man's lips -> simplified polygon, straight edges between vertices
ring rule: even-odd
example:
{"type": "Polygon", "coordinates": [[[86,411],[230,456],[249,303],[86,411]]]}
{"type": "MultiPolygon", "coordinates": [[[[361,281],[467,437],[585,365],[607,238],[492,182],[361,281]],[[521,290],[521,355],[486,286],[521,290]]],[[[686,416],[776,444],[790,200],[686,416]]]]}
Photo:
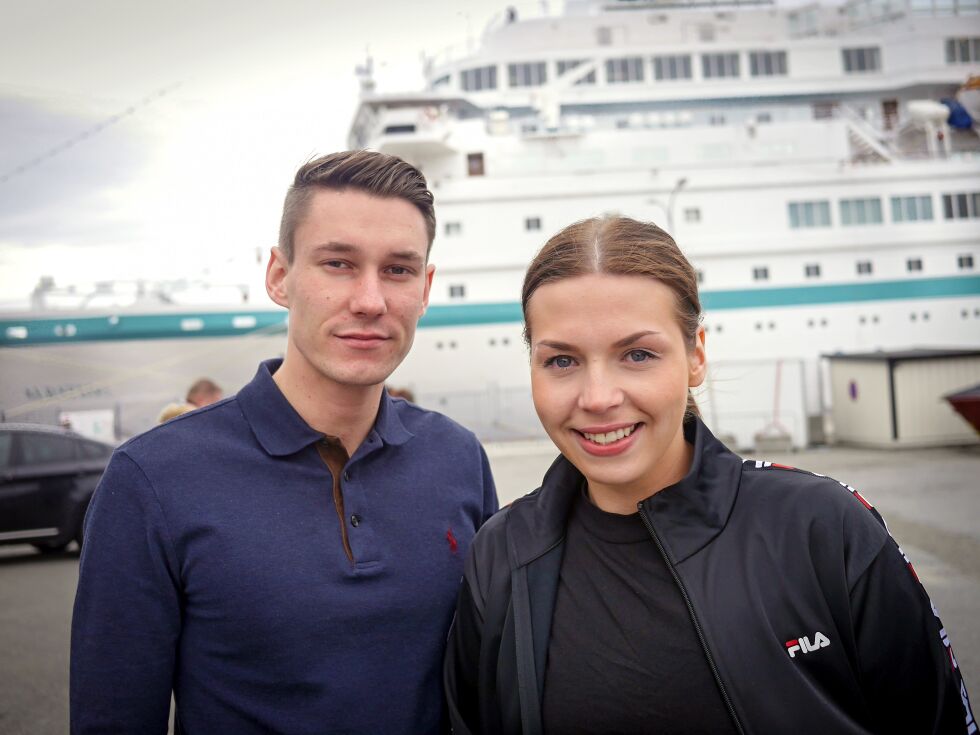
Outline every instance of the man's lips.
{"type": "Polygon", "coordinates": [[[355,349],[369,349],[378,346],[386,341],[390,338],[383,333],[365,332],[352,332],[348,333],[337,334],[336,337],[341,340],[348,346],[355,349]]]}

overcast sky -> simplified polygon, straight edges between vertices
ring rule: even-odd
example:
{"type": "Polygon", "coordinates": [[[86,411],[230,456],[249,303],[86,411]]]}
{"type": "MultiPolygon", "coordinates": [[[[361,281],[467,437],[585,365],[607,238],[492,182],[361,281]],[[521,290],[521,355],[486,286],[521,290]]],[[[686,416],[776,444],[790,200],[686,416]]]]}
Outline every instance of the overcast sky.
{"type": "Polygon", "coordinates": [[[94,280],[190,276],[235,280],[239,268],[274,243],[282,198],[293,171],[311,155],[343,148],[359,90],[353,69],[370,53],[381,90],[415,89],[422,84],[420,56],[478,35],[488,21],[510,3],[528,11],[541,3],[506,0],[360,0],[351,3],[332,0],[170,0],[166,3],[125,0],[0,0],[0,309],[24,300],[42,275],[52,275],[59,284],[94,280]],[[115,123],[80,140],[78,136],[115,119],[115,123]],[[51,156],[49,151],[73,140],[74,144],[51,156]]]}

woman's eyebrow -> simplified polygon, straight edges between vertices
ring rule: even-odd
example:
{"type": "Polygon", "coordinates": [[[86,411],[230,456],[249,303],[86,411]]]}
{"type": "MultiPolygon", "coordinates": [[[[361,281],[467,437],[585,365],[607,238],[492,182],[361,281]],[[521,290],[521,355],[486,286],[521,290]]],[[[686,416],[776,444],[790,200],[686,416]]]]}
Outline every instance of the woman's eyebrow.
{"type": "Polygon", "coordinates": [[[575,349],[573,345],[567,343],[555,341],[543,340],[536,343],[535,347],[545,347],[557,350],[571,351],[575,349]]]}
{"type": "Polygon", "coordinates": [[[660,332],[653,330],[644,330],[632,334],[614,343],[614,347],[621,348],[629,345],[644,337],[660,335],[660,332]]]}

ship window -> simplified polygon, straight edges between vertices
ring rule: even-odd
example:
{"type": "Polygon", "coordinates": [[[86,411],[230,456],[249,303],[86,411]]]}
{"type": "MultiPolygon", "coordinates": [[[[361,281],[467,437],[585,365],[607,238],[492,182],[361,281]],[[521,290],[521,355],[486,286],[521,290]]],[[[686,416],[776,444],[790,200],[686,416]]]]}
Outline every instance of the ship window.
{"type": "Polygon", "coordinates": [[[831,225],[829,201],[824,200],[817,201],[790,202],[788,206],[790,224],[791,228],[827,227],[831,225]]]}
{"type": "Polygon", "coordinates": [[[861,198],[859,199],[844,199],[840,201],[841,224],[845,226],[873,224],[881,224],[883,220],[882,213],[881,200],[877,198],[861,198]]]}
{"type": "Polygon", "coordinates": [[[483,176],[485,173],[484,156],[482,152],[477,153],[471,153],[467,155],[467,172],[469,176],[483,176]]]}
{"type": "Polygon", "coordinates": [[[749,53],[750,67],[750,73],[752,77],[765,76],[780,76],[787,75],[787,53],[784,51],[754,51],[749,53]]]}
{"type": "MultiPolygon", "coordinates": [[[[587,60],[582,59],[575,60],[561,60],[557,61],[557,75],[560,77],[569,71],[577,67],[587,60]]],[[[576,85],[592,85],[596,84],[596,76],[595,69],[574,83],[576,85]]]]}
{"type": "Polygon", "coordinates": [[[901,222],[928,221],[933,219],[933,212],[931,195],[891,197],[892,220],[897,223],[901,222]]]}
{"type": "Polygon", "coordinates": [[[691,68],[691,57],[688,55],[670,55],[668,56],[657,56],[653,57],[654,70],[654,79],[659,80],[691,79],[692,75],[691,68]]]}
{"type": "Polygon", "coordinates": [[[606,72],[607,82],[612,83],[618,83],[641,82],[644,80],[644,74],[643,59],[638,56],[606,59],[606,72]]]}
{"type": "Polygon", "coordinates": [[[686,222],[696,223],[701,221],[701,212],[699,208],[696,207],[684,208],[684,217],[686,222]]]}
{"type": "Polygon", "coordinates": [[[541,86],[547,82],[546,62],[529,62],[527,63],[514,63],[508,64],[509,87],[526,87],[541,86]]]}
{"type": "Polygon", "coordinates": [[[465,284],[451,284],[449,287],[449,298],[463,298],[465,295],[465,284]]]}
{"type": "Polygon", "coordinates": [[[609,46],[612,42],[612,29],[607,26],[601,26],[596,29],[596,36],[597,44],[601,46],[609,46]]]}
{"type": "Polygon", "coordinates": [[[398,124],[396,125],[392,125],[386,126],[383,130],[383,134],[404,134],[416,132],[416,126],[413,124],[398,124]]]}
{"type": "Polygon", "coordinates": [[[943,201],[944,215],[946,219],[956,219],[975,218],[980,217],[980,192],[964,193],[948,194],[943,194],[943,201]]]}
{"type": "Polygon", "coordinates": [[[907,272],[921,272],[923,269],[923,264],[921,258],[910,258],[906,260],[907,272]]]}
{"type": "Polygon", "coordinates": [[[957,259],[958,268],[962,270],[972,270],[974,267],[974,258],[972,254],[966,254],[964,255],[959,255],[957,259]]]}
{"type": "Polygon", "coordinates": [[[753,276],[753,280],[760,281],[769,279],[769,269],[765,265],[760,267],[754,267],[752,272],[753,276]]]}
{"type": "Polygon", "coordinates": [[[815,102],[812,107],[813,115],[813,119],[818,120],[836,118],[838,102],[815,102]]]}
{"type": "Polygon", "coordinates": [[[448,221],[444,223],[444,232],[446,236],[453,236],[461,234],[462,227],[461,222],[457,221],[448,221]]]}
{"type": "Polygon", "coordinates": [[[487,65],[489,66],[478,67],[461,71],[461,86],[464,91],[478,91],[497,88],[497,69],[495,65],[487,65]]]}
{"type": "Polygon", "coordinates": [[[862,48],[842,48],[843,62],[845,73],[863,73],[880,71],[880,49],[877,47],[866,47],[862,48]]]}
{"type": "Polygon", "coordinates": [[[722,114],[713,114],[709,116],[709,124],[712,126],[723,126],[726,122],[726,117],[722,114]]]}
{"type": "Polygon", "coordinates": [[[525,219],[525,229],[528,231],[540,231],[542,224],[540,217],[529,217],[525,219]]]}
{"type": "Polygon", "coordinates": [[[972,38],[950,38],[946,39],[946,62],[949,64],[960,63],[970,63],[980,61],[980,37],[974,37],[972,38]]]}
{"type": "Polygon", "coordinates": [[[866,261],[857,261],[856,266],[856,271],[858,275],[868,275],[872,274],[873,270],[873,266],[871,261],[864,260],[866,261]]]}
{"type": "Polygon", "coordinates": [[[702,54],[702,74],[704,78],[721,78],[725,77],[736,78],[740,76],[739,62],[739,53],[717,53],[715,54],[702,54]]]}
{"type": "Polygon", "coordinates": [[[820,264],[814,263],[806,264],[804,269],[806,278],[819,278],[821,275],[821,268],[820,264]]]}
{"type": "Polygon", "coordinates": [[[769,123],[772,121],[772,117],[771,113],[767,112],[761,112],[756,115],[756,123],[769,123]]]}

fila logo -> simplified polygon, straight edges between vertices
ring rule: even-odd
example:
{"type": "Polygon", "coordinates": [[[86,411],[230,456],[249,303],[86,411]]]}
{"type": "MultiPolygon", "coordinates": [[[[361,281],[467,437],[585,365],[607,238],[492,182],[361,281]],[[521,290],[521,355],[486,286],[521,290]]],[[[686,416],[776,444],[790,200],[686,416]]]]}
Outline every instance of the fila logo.
{"type": "Polygon", "coordinates": [[[790,658],[795,658],[796,652],[809,653],[821,648],[829,646],[830,642],[828,638],[820,632],[816,632],[812,641],[805,636],[796,639],[790,640],[785,643],[790,658]]]}

